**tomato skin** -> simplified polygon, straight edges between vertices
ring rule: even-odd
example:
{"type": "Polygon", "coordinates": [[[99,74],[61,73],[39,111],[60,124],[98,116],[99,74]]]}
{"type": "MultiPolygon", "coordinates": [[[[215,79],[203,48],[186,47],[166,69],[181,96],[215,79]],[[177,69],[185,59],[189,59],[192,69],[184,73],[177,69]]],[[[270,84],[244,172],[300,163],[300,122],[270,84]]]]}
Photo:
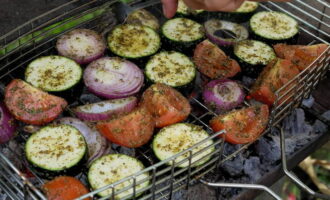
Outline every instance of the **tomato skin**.
{"type": "MultiPolygon", "coordinates": [[[[278,58],[269,63],[263,70],[252,87],[249,96],[260,102],[267,104],[268,106],[272,106],[276,99],[275,92],[296,76],[300,73],[297,66],[293,64],[290,60],[286,60],[278,58]]],[[[280,91],[280,96],[288,91],[295,83],[294,81],[285,88],[280,91]]],[[[290,95],[294,90],[290,92],[282,100],[286,100],[286,97],[290,95]]],[[[280,100],[279,104],[282,103],[280,100]]]]}
{"type": "Polygon", "coordinates": [[[127,114],[119,116],[116,118],[105,121],[99,122],[96,126],[99,132],[112,142],[125,147],[134,148],[139,147],[147,143],[151,138],[153,134],[154,126],[154,119],[146,108],[142,107],[139,107],[127,114]]]}
{"type": "Polygon", "coordinates": [[[67,102],[62,98],[49,94],[39,89],[34,87],[27,83],[19,79],[13,79],[7,86],[5,92],[5,103],[10,112],[12,113],[15,118],[28,124],[38,125],[42,125],[47,123],[53,120],[59,116],[63,111],[63,109],[67,106],[67,102]]]}
{"type": "MultiPolygon", "coordinates": [[[[88,193],[89,192],[88,190],[80,181],[73,177],[65,176],[60,176],[44,184],[43,187],[44,190],[48,199],[49,200],[72,200],[81,196],[88,193]]],[[[91,198],[85,198],[85,200],[91,200],[91,198]]]]}
{"type": "Polygon", "coordinates": [[[215,132],[222,130],[226,131],[225,135],[223,134],[219,136],[225,137],[225,141],[234,144],[243,144],[252,142],[256,140],[265,129],[267,127],[269,116],[269,110],[267,105],[263,104],[263,105],[252,106],[238,110],[232,111],[226,114],[217,116],[210,121],[210,126],[213,130],[215,132]]]}
{"type": "Polygon", "coordinates": [[[152,115],[155,120],[155,126],[159,128],[166,126],[183,121],[187,118],[191,111],[191,107],[188,100],[179,92],[171,87],[161,83],[157,83],[152,85],[143,93],[140,104],[141,106],[146,108],[152,115]]]}
{"type": "Polygon", "coordinates": [[[205,75],[212,79],[225,78],[234,77],[239,71],[240,73],[241,69],[238,63],[234,60],[227,56],[226,55],[221,49],[214,44],[212,43],[208,40],[204,40],[204,41],[198,44],[195,49],[193,59],[195,64],[200,72],[205,75]]]}
{"type": "Polygon", "coordinates": [[[328,48],[328,44],[319,44],[306,46],[302,45],[292,45],[280,44],[276,44],[275,46],[274,44],[274,49],[277,55],[281,58],[289,59],[290,60],[297,65],[300,71],[304,70],[306,68],[319,56],[328,48]]]}

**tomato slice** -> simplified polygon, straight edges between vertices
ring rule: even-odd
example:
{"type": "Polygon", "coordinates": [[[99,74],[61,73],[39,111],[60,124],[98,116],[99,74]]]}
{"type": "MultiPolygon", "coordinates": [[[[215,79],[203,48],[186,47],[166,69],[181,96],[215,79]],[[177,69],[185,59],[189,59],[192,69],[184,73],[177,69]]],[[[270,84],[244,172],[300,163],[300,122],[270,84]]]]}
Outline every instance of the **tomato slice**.
{"type": "MultiPolygon", "coordinates": [[[[232,111],[226,114],[217,116],[210,121],[210,125],[214,132],[222,130],[226,130],[225,139],[226,141],[233,144],[243,144],[252,142],[256,140],[265,129],[267,127],[269,116],[269,110],[267,105],[263,104],[263,105],[252,106],[238,110],[232,111]]],[[[221,136],[224,137],[223,133],[221,136]]]]}
{"type": "Polygon", "coordinates": [[[139,107],[134,110],[128,114],[119,116],[116,118],[107,121],[99,122],[96,127],[106,138],[112,142],[125,147],[134,148],[139,147],[147,143],[151,138],[153,134],[154,126],[154,121],[152,116],[146,108],[143,107],[139,107]]]}
{"type": "MultiPolygon", "coordinates": [[[[89,192],[88,190],[80,181],[73,177],[65,176],[60,176],[44,184],[43,187],[44,190],[48,199],[49,200],[72,200],[81,196],[88,193],[89,192]]],[[[91,200],[91,198],[85,198],[85,200],[91,200]]]]}
{"type": "Polygon", "coordinates": [[[34,87],[27,83],[19,79],[13,79],[7,86],[5,92],[5,103],[9,110],[15,118],[28,124],[38,125],[42,125],[47,123],[53,120],[59,116],[63,111],[63,109],[67,106],[67,102],[62,98],[49,94],[39,89],[34,87]]]}
{"type": "MultiPolygon", "coordinates": [[[[297,66],[293,64],[290,60],[286,60],[278,58],[278,59],[272,61],[265,67],[260,75],[252,87],[249,96],[256,100],[266,104],[272,106],[276,99],[275,92],[283,86],[297,75],[300,73],[297,66]]],[[[280,96],[285,93],[287,93],[282,100],[286,100],[286,97],[291,95],[294,90],[291,90],[291,92],[286,92],[293,86],[294,82],[288,86],[280,92],[280,96]]]]}
{"type": "Polygon", "coordinates": [[[309,66],[310,64],[328,48],[328,44],[321,44],[305,46],[303,45],[294,45],[278,44],[273,46],[277,55],[281,58],[289,59],[290,60],[298,66],[299,70],[303,70],[309,66]]]}
{"type": "Polygon", "coordinates": [[[221,49],[214,44],[212,43],[208,40],[204,40],[204,41],[198,44],[195,49],[193,59],[199,71],[205,75],[212,79],[223,78],[227,78],[235,76],[237,73],[241,71],[241,69],[238,63],[234,60],[227,56],[226,55],[221,49]]]}
{"type": "Polygon", "coordinates": [[[160,83],[156,83],[151,86],[144,92],[141,100],[140,105],[147,108],[154,118],[155,120],[155,126],[159,128],[179,122],[185,120],[191,111],[191,107],[188,100],[179,92],[169,86],[160,83]]]}

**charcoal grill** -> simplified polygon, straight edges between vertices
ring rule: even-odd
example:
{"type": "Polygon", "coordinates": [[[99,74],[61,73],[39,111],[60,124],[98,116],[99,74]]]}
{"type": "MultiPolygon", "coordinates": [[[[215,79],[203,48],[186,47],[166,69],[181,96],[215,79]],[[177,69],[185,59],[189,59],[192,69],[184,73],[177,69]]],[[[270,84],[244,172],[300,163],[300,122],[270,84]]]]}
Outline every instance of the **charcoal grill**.
{"type": "MultiPolygon", "coordinates": [[[[212,176],[218,166],[248,148],[250,144],[244,145],[232,154],[225,156],[223,152],[224,141],[218,137],[223,131],[212,133],[207,121],[216,114],[208,109],[199,98],[191,97],[190,101],[193,107],[193,111],[187,120],[188,122],[203,126],[212,135],[208,138],[195,145],[198,146],[209,140],[214,140],[214,144],[203,149],[196,153],[192,154],[192,147],[166,160],[160,162],[155,159],[150,148],[144,147],[137,149],[137,158],[142,160],[148,166],[145,170],[83,196],[78,199],[83,199],[87,196],[97,198],[96,193],[108,189],[112,189],[112,195],[99,199],[114,199],[117,194],[127,190],[133,190],[133,195],[126,198],[141,199],[170,199],[175,191],[186,188],[200,180],[205,184],[224,187],[236,187],[266,190],[274,197],[280,199],[277,195],[264,185],[249,184],[212,183],[206,182],[203,178],[207,175],[212,176]],[[191,167],[193,157],[215,146],[215,151],[210,154],[211,159],[200,167],[191,167]],[[115,190],[116,185],[129,180],[133,184],[119,191],[115,190]],[[149,172],[150,177],[144,180],[137,181],[136,178],[139,174],[149,172]],[[135,186],[145,181],[152,183],[147,187],[137,190],[135,186]],[[175,161],[177,157],[188,152],[189,157],[179,162],[175,161]],[[183,162],[190,162],[187,168],[175,168],[183,162]],[[172,163],[171,167],[165,163],[172,163]],[[144,194],[137,197],[140,192],[144,194]]],[[[77,27],[89,28],[105,34],[117,23],[113,13],[114,6],[117,1],[94,0],[82,1],[72,0],[22,25],[0,37],[0,94],[3,95],[4,85],[14,78],[23,78],[25,66],[34,59],[40,56],[55,53],[54,46],[59,36],[77,27]]],[[[296,0],[288,3],[277,3],[269,2],[260,4],[261,10],[276,10],[285,12],[294,17],[300,24],[300,32],[298,43],[303,44],[328,43],[330,36],[330,4],[322,0],[308,1],[296,0]]],[[[324,53],[307,68],[288,83],[276,92],[276,100],[272,108],[270,121],[268,127],[279,126],[280,122],[295,108],[301,105],[302,100],[310,95],[313,90],[325,76],[330,66],[330,47],[324,53]]],[[[20,171],[20,167],[0,152],[0,188],[12,199],[46,199],[39,187],[45,181],[36,176],[33,180],[20,171]]],[[[159,2],[147,8],[156,15],[159,19],[164,20],[159,2]]],[[[14,139],[22,145],[27,138],[28,134],[20,134],[14,139]]],[[[8,144],[3,144],[2,147],[9,149],[14,155],[17,151],[8,144]]],[[[133,1],[130,5],[140,5],[145,2],[133,1]]],[[[285,167],[285,154],[283,154],[282,160],[285,167]]],[[[300,181],[293,177],[301,186],[305,187],[300,181]]],[[[79,178],[83,179],[85,175],[80,173],[79,178]]],[[[284,167],[286,174],[290,176],[289,172],[284,167]]],[[[264,133],[265,134],[270,131],[269,127],[264,133]]],[[[315,195],[314,190],[309,192],[315,195]]]]}

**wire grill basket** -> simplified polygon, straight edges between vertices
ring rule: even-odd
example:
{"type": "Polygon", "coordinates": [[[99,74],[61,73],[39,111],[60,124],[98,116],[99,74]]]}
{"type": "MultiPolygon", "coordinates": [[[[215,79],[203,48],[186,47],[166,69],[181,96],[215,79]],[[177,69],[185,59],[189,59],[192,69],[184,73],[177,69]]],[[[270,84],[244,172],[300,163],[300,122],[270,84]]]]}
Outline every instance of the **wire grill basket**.
{"type": "MultiPolygon", "coordinates": [[[[227,160],[235,157],[238,153],[247,148],[250,144],[243,145],[240,149],[229,155],[223,155],[223,140],[217,137],[224,132],[212,133],[207,121],[216,115],[210,110],[197,98],[189,98],[194,109],[187,121],[202,126],[211,133],[210,137],[190,148],[162,162],[158,162],[153,155],[151,149],[145,147],[137,149],[137,158],[144,161],[149,167],[142,171],[98,190],[94,191],[78,199],[83,199],[87,196],[97,198],[96,194],[104,190],[112,189],[112,194],[100,199],[114,199],[118,194],[128,190],[132,190],[132,194],[126,198],[153,199],[171,198],[174,192],[182,188],[187,188],[193,182],[207,174],[213,174],[214,169],[227,160]],[[193,167],[192,158],[204,152],[215,146],[215,150],[209,155],[211,159],[199,167],[193,167]],[[209,140],[214,140],[213,144],[195,153],[191,152],[195,146],[199,146],[209,140]],[[116,190],[116,185],[129,180],[130,185],[120,190],[116,190]],[[137,190],[136,185],[146,181],[150,183],[148,187],[137,190]],[[149,177],[143,180],[137,180],[138,175],[146,172],[150,173],[149,177]],[[182,154],[188,154],[187,158],[177,163],[175,159],[182,154]],[[189,162],[188,167],[182,168],[177,168],[182,162],[189,162]]],[[[82,1],[73,0],[34,19],[0,37],[0,96],[3,95],[4,86],[15,78],[23,78],[25,66],[39,56],[55,53],[54,47],[57,37],[77,27],[89,28],[105,34],[117,23],[112,11],[115,1],[96,0],[82,1]]],[[[261,4],[261,10],[276,10],[285,12],[297,19],[300,24],[300,35],[297,43],[302,44],[328,43],[330,36],[330,4],[321,0],[310,1],[296,0],[288,3],[274,3],[270,2],[261,4]]],[[[277,98],[272,109],[269,127],[275,126],[307,97],[326,74],[329,69],[330,57],[330,47],[324,53],[307,68],[275,93],[277,98]]],[[[10,143],[1,145],[0,160],[0,187],[11,199],[46,199],[38,187],[44,182],[40,177],[33,178],[33,183],[19,170],[20,166],[6,157],[6,151],[14,155],[17,150],[10,143]]],[[[155,5],[149,8],[158,18],[162,18],[161,10],[159,5],[155,5]]],[[[23,144],[28,135],[21,134],[14,139],[23,144]]]]}

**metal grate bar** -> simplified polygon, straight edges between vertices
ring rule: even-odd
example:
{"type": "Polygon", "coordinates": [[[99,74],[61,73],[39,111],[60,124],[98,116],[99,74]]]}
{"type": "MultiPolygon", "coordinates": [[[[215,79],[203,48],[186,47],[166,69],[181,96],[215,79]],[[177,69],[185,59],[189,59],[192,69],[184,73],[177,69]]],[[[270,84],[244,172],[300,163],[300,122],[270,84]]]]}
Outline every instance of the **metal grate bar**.
{"type": "Polygon", "coordinates": [[[330,19],[330,16],[325,13],[321,12],[308,4],[303,1],[299,0],[294,1],[297,2],[302,5],[309,8],[310,9],[319,14],[325,17],[330,19]]]}

